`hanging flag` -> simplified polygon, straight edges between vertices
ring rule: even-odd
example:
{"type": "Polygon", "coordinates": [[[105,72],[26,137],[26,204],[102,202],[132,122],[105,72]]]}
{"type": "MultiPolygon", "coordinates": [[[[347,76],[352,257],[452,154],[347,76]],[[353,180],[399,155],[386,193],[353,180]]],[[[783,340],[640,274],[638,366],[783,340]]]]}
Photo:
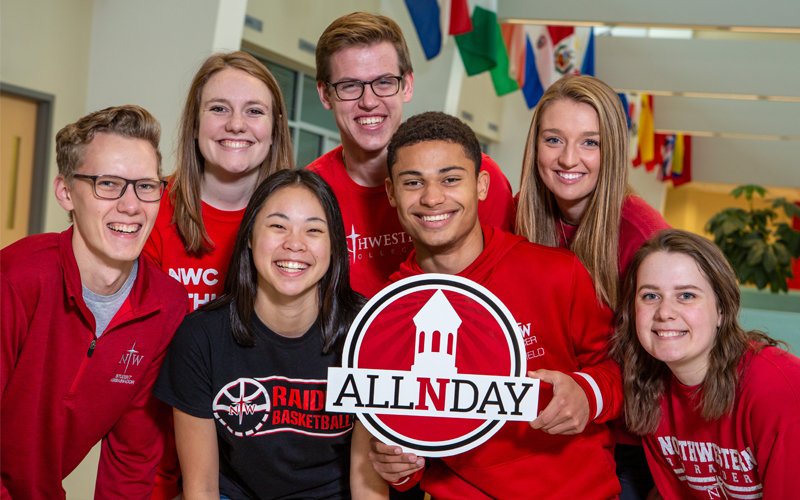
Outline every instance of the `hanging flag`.
{"type": "Polygon", "coordinates": [[[618,96],[622,104],[623,109],[625,113],[626,119],[626,125],[628,130],[630,130],[630,126],[631,124],[628,104],[627,97],[625,93],[617,93],[618,96]]]}
{"type": "Polygon", "coordinates": [[[450,11],[449,20],[449,26],[447,30],[441,31],[450,35],[458,35],[470,32],[473,29],[468,7],[467,0],[443,0],[442,4],[448,6],[450,11]]]}
{"type": "Polygon", "coordinates": [[[676,143],[676,134],[664,134],[663,144],[661,146],[661,162],[658,166],[658,178],[663,182],[671,179],[675,143],[676,143]]]}
{"type": "Polygon", "coordinates": [[[438,55],[440,52],[442,44],[442,33],[440,23],[440,9],[436,0],[405,0],[408,9],[423,49],[426,59],[429,60],[438,55]]]}
{"type": "Polygon", "coordinates": [[[472,21],[473,28],[471,32],[455,36],[456,41],[467,75],[472,76],[493,69],[497,64],[497,32],[499,28],[496,19],[496,13],[485,9],[480,6],[476,6],[473,12],[472,21]]]}
{"type": "Polygon", "coordinates": [[[531,43],[535,60],[539,83],[546,90],[553,82],[554,63],[553,62],[553,46],[548,27],[543,25],[526,25],[525,31],[531,43]]]}
{"type": "Polygon", "coordinates": [[[673,182],[673,186],[677,187],[691,181],[691,136],[681,134],[677,134],[675,146],[675,150],[673,154],[672,168],[671,177],[673,182]]]}
{"type": "Polygon", "coordinates": [[[517,24],[504,24],[500,25],[509,61],[509,76],[515,80],[519,87],[523,87],[525,79],[526,37],[523,25],[517,24]]]}
{"type": "Polygon", "coordinates": [[[656,148],[654,146],[655,137],[654,130],[652,108],[652,96],[644,94],[641,98],[642,104],[639,121],[638,138],[638,153],[637,160],[634,160],[634,167],[642,163],[647,164],[654,161],[656,148]]]}
{"type": "Polygon", "coordinates": [[[544,89],[539,79],[539,75],[537,71],[536,61],[532,43],[530,36],[526,34],[526,47],[525,70],[525,79],[522,91],[529,109],[531,109],[536,106],[544,93],[544,89]]]}
{"type": "Polygon", "coordinates": [[[502,96],[518,89],[519,87],[517,80],[510,76],[510,63],[506,46],[503,40],[502,31],[500,25],[495,22],[495,29],[496,65],[490,72],[494,87],[497,95],[502,96]]]}
{"type": "Polygon", "coordinates": [[[629,157],[632,161],[638,157],[638,151],[639,129],[642,104],[642,95],[638,93],[627,93],[627,97],[629,110],[628,115],[630,116],[629,139],[629,157]]]}
{"type": "MultiPolygon", "coordinates": [[[[593,28],[589,28],[589,34],[588,41],[583,52],[583,57],[580,72],[582,74],[594,76],[595,74],[595,58],[594,37],[593,28]]],[[[576,48],[580,51],[580,46],[576,48]]],[[[576,27],[576,33],[578,30],[576,27]]]]}
{"type": "Polygon", "coordinates": [[[663,153],[663,147],[665,143],[666,135],[662,134],[657,134],[653,133],[653,158],[651,161],[644,163],[646,171],[650,172],[662,165],[663,159],[662,155],[663,153]]]}
{"type": "Polygon", "coordinates": [[[574,28],[563,26],[549,26],[548,29],[552,43],[553,49],[553,59],[554,67],[553,80],[549,83],[551,84],[563,76],[569,74],[574,74],[577,68],[575,58],[575,49],[574,28]]]}

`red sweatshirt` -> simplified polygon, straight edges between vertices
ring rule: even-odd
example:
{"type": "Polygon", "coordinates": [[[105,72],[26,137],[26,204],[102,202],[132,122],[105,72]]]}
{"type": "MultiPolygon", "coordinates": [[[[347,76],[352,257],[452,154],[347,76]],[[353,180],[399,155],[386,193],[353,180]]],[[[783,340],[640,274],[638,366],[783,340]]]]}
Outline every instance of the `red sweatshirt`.
{"type": "MultiPolygon", "coordinates": [[[[395,272],[413,249],[411,238],[404,231],[397,216],[397,209],[390,206],[384,185],[369,187],[358,185],[348,174],[342,159],[342,147],[340,146],[319,158],[306,168],[319,174],[332,188],[340,205],[348,241],[350,259],[350,277],[352,288],[370,298],[385,286],[390,275],[395,272]]],[[[490,174],[489,192],[486,199],[479,202],[478,211],[481,224],[491,227],[498,227],[507,231],[513,231],[515,215],[515,210],[510,183],[495,162],[484,153],[481,168],[490,174]]]]}
{"type": "Polygon", "coordinates": [[[30,236],[0,251],[1,334],[0,383],[2,390],[0,421],[2,477],[1,498],[63,500],[62,480],[75,468],[98,441],[103,440],[94,498],[146,499],[151,496],[156,468],[164,446],[163,439],[169,408],[150,395],[168,345],[189,306],[184,288],[140,256],[138,274],[127,299],[100,338],[95,338],[95,320],[82,298],[82,284],[72,248],[72,228],[62,233],[30,236]],[[97,342],[89,356],[90,343],[97,342]]]}
{"type": "MultiPolygon", "coordinates": [[[[507,422],[502,429],[485,443],[474,449],[456,456],[431,460],[422,477],[421,487],[434,498],[465,499],[562,499],[573,498],[606,500],[620,493],[612,455],[613,441],[605,422],[619,415],[622,407],[622,385],[619,367],[606,356],[606,343],[612,331],[612,313],[608,308],[598,303],[590,276],[576,257],[569,251],[532,244],[521,237],[492,228],[483,227],[485,248],[478,258],[458,275],[481,284],[498,297],[508,308],[517,321],[525,341],[529,370],[546,369],[560,371],[570,375],[585,391],[590,405],[590,421],[580,435],[552,435],[531,428],[527,422],[507,422]]],[[[416,254],[412,253],[397,273],[391,276],[392,281],[423,273],[416,261],[416,254]]],[[[552,392],[543,387],[540,408],[546,407],[552,392]]]]}
{"type": "MultiPolygon", "coordinates": [[[[635,196],[629,196],[623,201],[619,232],[618,253],[618,265],[620,282],[624,282],[627,270],[637,250],[658,231],[670,227],[663,218],[661,214],[640,198],[635,196]]],[[[630,433],[625,426],[624,417],[608,422],[616,443],[641,446],[641,438],[630,433]]],[[[562,247],[568,248],[577,231],[577,226],[562,225],[563,232],[560,241],[562,247]]]]}
{"type": "Polygon", "coordinates": [[[686,499],[749,499],[780,500],[798,498],[796,475],[800,467],[800,453],[796,450],[800,440],[800,359],[775,347],[765,347],[758,355],[749,350],[739,363],[740,379],[731,415],[712,421],[703,420],[698,404],[702,394],[693,394],[696,388],[684,386],[674,376],[667,382],[662,403],[662,420],[654,435],[645,436],[643,440],[649,465],[659,491],[665,500],[686,499]]]}

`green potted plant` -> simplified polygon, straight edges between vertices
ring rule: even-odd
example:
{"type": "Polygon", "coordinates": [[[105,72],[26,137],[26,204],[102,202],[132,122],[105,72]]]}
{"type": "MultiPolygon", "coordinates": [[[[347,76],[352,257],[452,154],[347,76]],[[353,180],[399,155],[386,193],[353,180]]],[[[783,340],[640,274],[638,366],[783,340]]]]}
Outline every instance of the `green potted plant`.
{"type": "Polygon", "coordinates": [[[794,216],[800,217],[800,207],[782,198],[767,199],[771,204],[771,208],[755,209],[753,205],[753,197],[756,193],[763,199],[768,191],[760,186],[751,184],[737,187],[730,193],[735,199],[744,196],[750,203],[750,211],[739,208],[726,208],[712,217],[706,225],[706,231],[712,234],[716,245],[721,249],[738,276],[740,283],[751,283],[762,289],[769,286],[772,293],[788,292],[787,279],[792,279],[792,258],[800,258],[800,232],[784,222],[774,222],[778,216],[777,209],[782,209],[790,219],[794,216]]]}

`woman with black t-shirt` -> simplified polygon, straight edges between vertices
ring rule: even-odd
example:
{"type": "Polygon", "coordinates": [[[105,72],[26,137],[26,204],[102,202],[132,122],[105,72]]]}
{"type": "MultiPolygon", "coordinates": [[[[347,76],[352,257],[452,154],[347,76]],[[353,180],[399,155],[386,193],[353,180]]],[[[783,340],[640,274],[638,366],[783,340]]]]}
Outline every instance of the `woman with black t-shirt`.
{"type": "Polygon", "coordinates": [[[327,368],[339,364],[341,344],[348,328],[365,300],[349,286],[348,255],[344,228],[337,201],[328,185],[318,175],[302,170],[283,170],[267,178],[256,190],[245,211],[221,297],[187,317],[177,331],[154,390],[155,396],[173,406],[177,447],[183,474],[184,499],[349,498],[350,442],[354,416],[324,412],[327,368]]]}

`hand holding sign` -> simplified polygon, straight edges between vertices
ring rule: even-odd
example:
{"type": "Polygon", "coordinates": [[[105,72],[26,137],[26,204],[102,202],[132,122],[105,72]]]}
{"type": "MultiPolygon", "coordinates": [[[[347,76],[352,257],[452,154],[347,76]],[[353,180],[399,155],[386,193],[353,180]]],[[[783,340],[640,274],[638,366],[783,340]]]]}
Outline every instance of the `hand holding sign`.
{"type": "Polygon", "coordinates": [[[425,459],[412,453],[402,453],[402,449],[397,446],[387,445],[382,443],[376,438],[370,439],[370,451],[368,456],[376,472],[386,481],[390,483],[395,483],[412,474],[422,469],[425,464],[425,459]]]}
{"type": "Polygon", "coordinates": [[[532,428],[539,429],[550,434],[564,434],[568,435],[581,433],[584,429],[589,420],[590,406],[586,395],[582,388],[568,375],[561,372],[541,369],[533,372],[528,372],[529,377],[551,384],[553,388],[553,398],[547,406],[531,424],[532,428]]]}

